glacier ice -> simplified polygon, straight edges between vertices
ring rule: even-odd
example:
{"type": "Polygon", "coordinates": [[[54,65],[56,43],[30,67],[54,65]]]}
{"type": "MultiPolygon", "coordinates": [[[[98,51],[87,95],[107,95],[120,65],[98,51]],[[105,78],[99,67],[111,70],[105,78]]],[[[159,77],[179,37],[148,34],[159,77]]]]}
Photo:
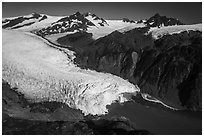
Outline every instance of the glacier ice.
{"type": "Polygon", "coordinates": [[[152,35],[154,39],[158,39],[158,38],[163,36],[167,34],[171,34],[170,35],[177,33],[180,33],[184,31],[195,30],[193,31],[199,30],[197,31],[202,31],[202,24],[195,24],[191,25],[181,25],[167,26],[159,27],[161,28],[156,27],[150,28],[150,29],[147,34],[151,33],[151,35],[152,35]]]}
{"type": "Polygon", "coordinates": [[[116,101],[121,103],[127,101],[128,101],[128,96],[126,96],[127,93],[131,95],[136,95],[140,90],[137,86],[130,83],[128,81],[116,76],[106,73],[101,73],[94,71],[88,70],[84,70],[79,68],[73,63],[74,53],[71,51],[63,49],[64,52],[58,49],[49,46],[49,43],[41,38],[27,32],[22,32],[10,30],[3,30],[2,37],[3,35],[2,52],[2,78],[12,86],[10,87],[16,87],[20,93],[24,94],[25,97],[31,101],[37,102],[44,101],[54,101],[66,103],[71,108],[79,109],[86,115],[90,114],[95,115],[102,115],[108,112],[106,106],[111,104],[116,101]],[[69,58],[65,55],[68,54],[69,58]]]}

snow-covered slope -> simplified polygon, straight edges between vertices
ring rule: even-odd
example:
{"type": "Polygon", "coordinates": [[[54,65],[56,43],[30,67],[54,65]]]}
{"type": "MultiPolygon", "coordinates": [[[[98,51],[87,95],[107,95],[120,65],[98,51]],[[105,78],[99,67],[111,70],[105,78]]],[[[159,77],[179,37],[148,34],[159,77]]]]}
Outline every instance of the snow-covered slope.
{"type": "Polygon", "coordinates": [[[23,31],[30,31],[42,36],[51,37],[53,37],[51,35],[61,34],[64,36],[73,32],[85,31],[93,34],[93,39],[97,39],[111,33],[112,32],[116,30],[120,30],[118,31],[123,32],[139,27],[142,27],[147,26],[143,23],[136,23],[136,21],[127,21],[123,19],[119,20],[106,20],[94,14],[88,13],[80,14],[82,13],[77,12],[69,16],[51,16],[44,14],[33,13],[29,15],[22,16],[9,18],[4,18],[2,21],[2,27],[6,29],[13,29],[23,31]]]}
{"type": "Polygon", "coordinates": [[[37,29],[41,29],[48,26],[54,22],[63,17],[59,16],[51,16],[44,14],[33,13],[28,15],[23,16],[7,18],[3,18],[2,21],[2,27],[6,29],[12,29],[26,31],[32,31],[37,29]]]}
{"type": "Polygon", "coordinates": [[[8,30],[3,30],[2,55],[2,75],[3,79],[11,85],[11,87],[16,87],[24,96],[32,101],[40,102],[38,101],[55,101],[62,102],[68,104],[71,108],[80,109],[85,115],[90,114],[96,115],[100,115],[104,114],[108,112],[106,106],[116,101],[123,102],[128,100],[130,95],[134,95],[140,91],[138,87],[119,77],[110,74],[100,73],[93,71],[87,70],[83,70],[77,67],[73,62],[73,60],[75,57],[73,52],[66,49],[62,49],[49,44],[49,43],[41,38],[34,35],[28,32],[24,32],[8,30]]]}
{"type": "Polygon", "coordinates": [[[35,23],[29,26],[25,26],[18,29],[19,30],[30,31],[37,30],[41,29],[50,25],[54,22],[60,19],[61,18],[63,17],[57,16],[52,16],[46,15],[47,18],[39,22],[35,22],[35,23]]]}
{"type": "Polygon", "coordinates": [[[125,22],[122,20],[106,20],[106,21],[108,25],[108,26],[96,28],[93,28],[91,27],[86,31],[93,34],[93,39],[97,39],[101,37],[103,37],[111,33],[116,30],[117,30],[122,33],[123,32],[125,32],[132,29],[141,27],[145,27],[145,24],[143,23],[138,23],[140,24],[135,23],[125,22]]]}
{"type": "Polygon", "coordinates": [[[84,13],[83,15],[87,20],[91,21],[94,25],[98,27],[103,26],[108,26],[109,25],[105,19],[101,18],[94,14],[88,13],[84,13]]]}
{"type": "Polygon", "coordinates": [[[139,24],[135,22],[126,22],[122,20],[106,20],[95,15],[96,14],[86,13],[82,14],[78,12],[75,13],[75,14],[62,18],[48,26],[48,27],[42,29],[37,32],[37,34],[48,37],[51,35],[61,33],[72,32],[76,31],[77,32],[81,31],[85,31],[93,34],[93,39],[96,39],[104,36],[116,30],[124,28],[124,29],[120,31],[125,31],[138,27],[143,27],[145,26],[144,23],[139,23],[139,24]]]}
{"type": "Polygon", "coordinates": [[[185,31],[192,30],[197,31],[195,30],[202,31],[202,24],[195,24],[193,25],[180,25],[170,26],[166,26],[158,28],[159,27],[154,27],[150,28],[149,32],[147,33],[151,33],[154,38],[157,39],[163,36],[163,35],[170,34],[170,35],[175,33],[179,33],[185,31]]]}

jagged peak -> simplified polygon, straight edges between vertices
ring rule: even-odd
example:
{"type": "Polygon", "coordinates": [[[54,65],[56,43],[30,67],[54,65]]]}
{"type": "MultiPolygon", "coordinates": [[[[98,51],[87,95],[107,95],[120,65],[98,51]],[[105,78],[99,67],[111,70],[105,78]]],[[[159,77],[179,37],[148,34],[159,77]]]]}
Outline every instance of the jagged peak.
{"type": "Polygon", "coordinates": [[[122,20],[123,22],[136,23],[134,20],[131,20],[127,18],[123,18],[122,20]]]}
{"type": "Polygon", "coordinates": [[[150,25],[152,27],[169,26],[176,25],[184,25],[184,23],[183,23],[179,20],[175,18],[170,17],[162,16],[158,13],[155,14],[155,15],[151,17],[147,20],[146,24],[150,25]]]}
{"type": "Polygon", "coordinates": [[[85,17],[93,14],[89,12],[86,12],[82,14],[85,16],[85,17]]]}
{"type": "Polygon", "coordinates": [[[156,17],[160,17],[160,15],[161,14],[157,13],[153,16],[156,17]]]}
{"type": "Polygon", "coordinates": [[[34,12],[30,15],[33,15],[31,16],[37,18],[42,17],[42,15],[38,13],[34,12]]]}
{"type": "Polygon", "coordinates": [[[74,15],[83,15],[78,11],[73,14],[74,15]]]}

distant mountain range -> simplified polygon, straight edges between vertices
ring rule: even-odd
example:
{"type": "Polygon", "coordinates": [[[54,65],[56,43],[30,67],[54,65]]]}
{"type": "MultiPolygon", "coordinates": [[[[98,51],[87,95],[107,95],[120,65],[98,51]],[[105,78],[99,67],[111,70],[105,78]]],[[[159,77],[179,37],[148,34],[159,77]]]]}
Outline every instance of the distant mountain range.
{"type": "Polygon", "coordinates": [[[168,26],[179,25],[184,25],[184,23],[182,23],[177,19],[172,18],[168,18],[165,16],[160,16],[158,13],[153,16],[147,20],[138,20],[140,21],[129,20],[128,18],[124,18],[120,20],[114,20],[109,23],[109,20],[106,20],[94,14],[89,13],[85,13],[81,14],[80,12],[77,12],[69,16],[62,17],[58,17],[50,16],[43,14],[33,13],[30,15],[16,17],[3,19],[2,24],[2,28],[7,29],[24,29],[35,30],[37,29],[39,34],[43,35],[47,35],[59,33],[78,31],[86,31],[91,28],[98,28],[112,26],[114,27],[113,24],[119,24],[117,23],[123,24],[121,25],[125,27],[128,26],[135,24],[143,24],[147,26],[154,27],[168,26]]]}

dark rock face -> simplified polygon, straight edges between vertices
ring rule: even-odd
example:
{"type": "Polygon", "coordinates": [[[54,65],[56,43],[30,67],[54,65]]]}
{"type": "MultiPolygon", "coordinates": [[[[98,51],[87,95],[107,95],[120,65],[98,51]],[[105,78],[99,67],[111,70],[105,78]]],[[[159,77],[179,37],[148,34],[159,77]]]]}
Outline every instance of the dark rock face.
{"type": "Polygon", "coordinates": [[[32,22],[22,25],[21,25],[11,28],[14,29],[20,28],[25,26],[29,26],[35,23],[36,22],[32,22]]]}
{"type": "Polygon", "coordinates": [[[76,33],[68,35],[65,36],[58,39],[57,42],[60,43],[65,43],[67,44],[61,46],[67,47],[65,46],[67,45],[71,45],[73,47],[82,47],[87,45],[88,44],[89,44],[94,41],[92,38],[92,33],[82,32],[76,32],[76,33]]]}
{"type": "Polygon", "coordinates": [[[47,19],[47,16],[45,15],[43,16],[42,17],[39,21],[39,22],[43,20],[47,19]]]}
{"type": "Polygon", "coordinates": [[[21,28],[19,27],[28,26],[32,24],[36,22],[32,22],[22,25],[20,25],[15,27],[12,26],[19,25],[17,24],[21,23],[26,20],[39,19],[41,16],[42,18],[39,20],[43,20],[44,17],[45,20],[45,17],[37,13],[33,13],[32,12],[31,17],[22,16],[12,19],[6,19],[1,22],[3,23],[7,23],[1,27],[4,29],[10,27],[14,27],[12,29],[21,28]]]}
{"type": "Polygon", "coordinates": [[[96,26],[96,25],[85,17],[90,16],[94,19],[92,20],[96,20],[100,21],[97,23],[101,26],[107,25],[107,22],[102,18],[100,18],[94,14],[86,13],[87,14],[82,14],[78,12],[75,13],[75,14],[62,18],[57,21],[52,23],[51,26],[44,28],[36,32],[38,35],[43,36],[53,34],[66,32],[81,31],[86,31],[88,27],[93,26],[97,27],[96,26]]]}
{"type": "Polygon", "coordinates": [[[132,20],[130,20],[127,18],[123,18],[123,22],[134,23],[136,22],[132,20]]]}
{"type": "Polygon", "coordinates": [[[25,19],[23,17],[20,17],[16,18],[12,20],[6,20],[6,22],[10,22],[2,26],[2,28],[6,28],[14,26],[24,21],[25,19]]]}
{"type": "MultiPolygon", "coordinates": [[[[141,88],[141,92],[147,93],[174,107],[181,108],[186,108],[192,110],[201,110],[201,89],[202,49],[201,45],[202,35],[200,31],[186,31],[178,34],[168,35],[164,36],[156,41],[152,39],[151,35],[145,35],[149,28],[139,28],[123,33],[116,31],[98,40],[89,42],[82,46],[78,46],[73,43],[72,47],[76,52],[76,63],[83,68],[90,68],[99,71],[112,73],[130,81],[131,82],[137,84],[141,88]]],[[[60,44],[65,45],[70,43],[68,39],[65,41],[58,41],[60,44]]]]}
{"type": "MultiPolygon", "coordinates": [[[[151,36],[152,35],[144,35],[144,33],[149,29],[145,28],[140,28],[142,29],[136,29],[132,30],[127,33],[124,34],[117,31],[114,32],[109,35],[99,39],[91,42],[86,45],[80,46],[76,45],[72,46],[74,51],[75,50],[77,54],[76,62],[82,67],[86,67],[94,69],[98,71],[110,72],[117,75],[127,77],[129,77],[129,74],[127,72],[135,67],[135,59],[132,61],[132,56],[137,56],[137,53],[140,52],[141,48],[143,47],[150,46],[153,44],[153,40],[151,36]],[[132,63],[134,61],[133,65],[132,63]]],[[[63,41],[59,41],[57,42],[63,45],[69,44],[67,43],[60,43],[63,41]]]]}
{"type": "Polygon", "coordinates": [[[162,99],[163,100],[167,100],[186,107],[189,109],[197,110],[201,110],[201,80],[202,70],[201,72],[202,66],[202,53],[201,32],[189,31],[191,32],[183,32],[179,34],[169,35],[165,36],[160,39],[156,40],[153,48],[147,49],[144,50],[139,58],[141,59],[137,63],[137,69],[135,70],[134,75],[138,79],[138,84],[140,88],[141,88],[143,92],[147,92],[153,95],[162,99]]]}
{"type": "Polygon", "coordinates": [[[152,17],[147,20],[146,24],[151,27],[159,27],[163,25],[165,26],[180,25],[185,25],[177,19],[172,18],[168,18],[165,16],[160,16],[158,13],[156,14],[152,17]]]}

